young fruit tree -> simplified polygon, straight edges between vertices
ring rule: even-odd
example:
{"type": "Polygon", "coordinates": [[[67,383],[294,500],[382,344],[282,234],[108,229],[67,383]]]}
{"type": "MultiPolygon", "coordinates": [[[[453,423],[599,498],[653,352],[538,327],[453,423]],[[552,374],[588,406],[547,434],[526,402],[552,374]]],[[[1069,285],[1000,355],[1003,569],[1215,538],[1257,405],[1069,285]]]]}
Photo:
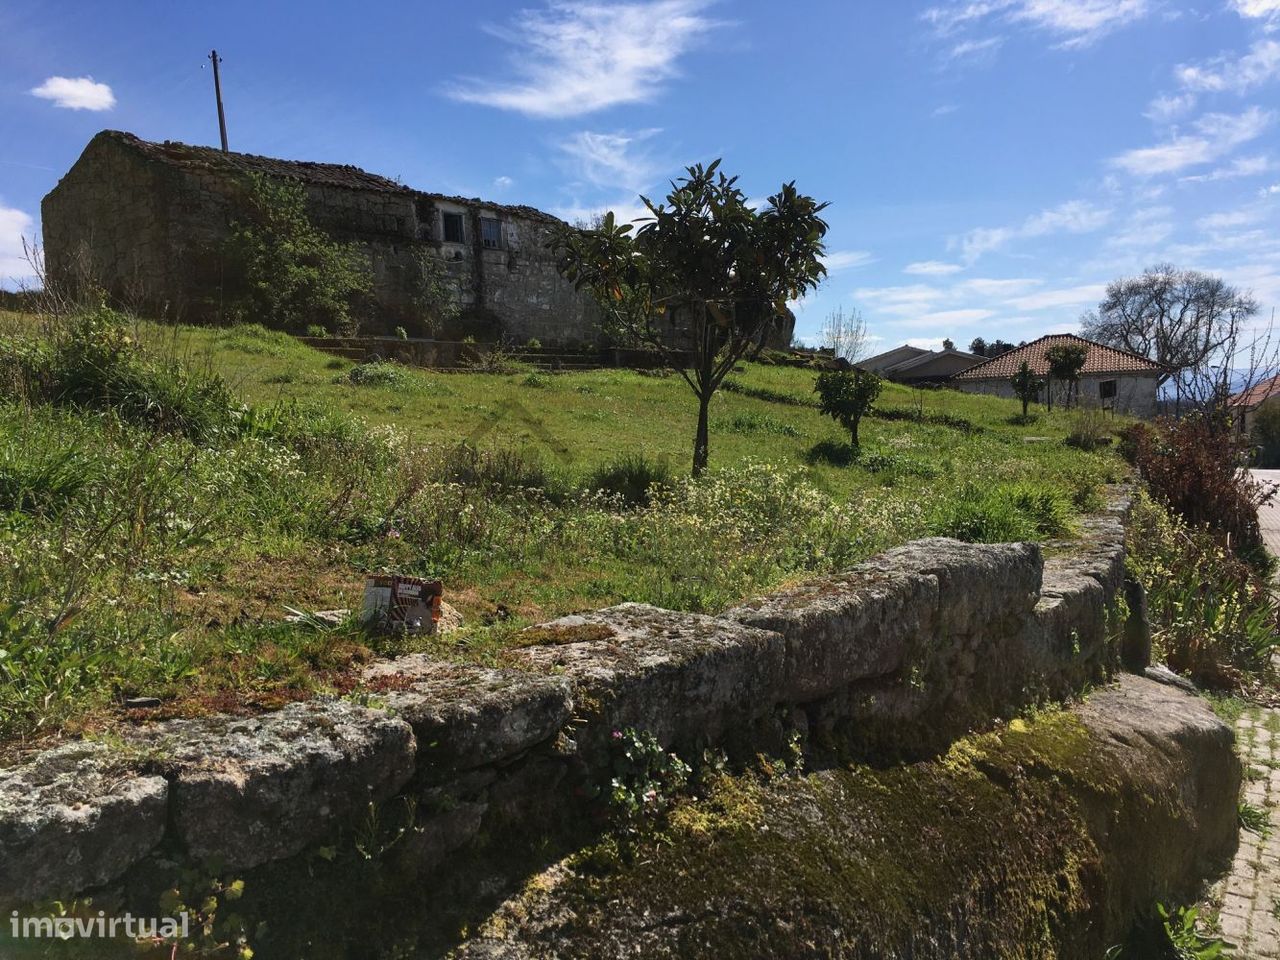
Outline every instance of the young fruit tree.
{"type": "Polygon", "coordinates": [[[1028,410],[1030,403],[1038,401],[1044,383],[1032,370],[1028,362],[1024,360],[1011,379],[1012,386],[1016,397],[1022,402],[1022,418],[1025,422],[1028,417],[1028,410]]]}
{"type": "Polygon", "coordinates": [[[640,197],[649,214],[637,230],[607,214],[595,229],[562,228],[552,242],[561,275],[593,293],[607,321],[618,333],[654,348],[678,371],[698,399],[698,414],[693,453],[693,476],[702,475],[709,459],[709,403],[722,382],[748,351],[762,343],[787,313],[787,303],[816,288],[826,273],[822,260],[827,225],[819,215],[828,205],[798,192],[793,182],[784,184],[762,209],[753,209],[734,178],[719,172],[720,161],[687,168],[687,176],[674,182],[665,203],[640,197]]]}
{"type": "Polygon", "coordinates": [[[859,448],[859,427],[862,417],[869,412],[882,389],[882,379],[874,373],[856,368],[848,370],[837,370],[825,371],[818,376],[814,390],[819,394],[819,408],[822,413],[833,418],[851,433],[851,447],[859,448]]]}
{"type": "Polygon", "coordinates": [[[1052,409],[1052,380],[1063,381],[1067,385],[1066,404],[1070,408],[1073,395],[1078,394],[1078,385],[1081,371],[1087,359],[1087,352],[1083,345],[1072,343],[1064,343],[1050,347],[1045,353],[1049,366],[1050,387],[1048,391],[1048,406],[1052,409]]]}

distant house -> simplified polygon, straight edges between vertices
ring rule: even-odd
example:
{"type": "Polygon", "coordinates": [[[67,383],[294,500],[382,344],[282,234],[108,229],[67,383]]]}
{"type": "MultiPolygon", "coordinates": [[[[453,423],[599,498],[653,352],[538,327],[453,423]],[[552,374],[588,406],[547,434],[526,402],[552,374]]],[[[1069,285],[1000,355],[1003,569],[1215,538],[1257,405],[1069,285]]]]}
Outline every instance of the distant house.
{"type": "Polygon", "coordinates": [[[933,351],[904,344],[894,349],[856,363],[859,368],[873,372],[896,382],[912,384],[945,382],[960,372],[982,362],[983,357],[952,349],[933,351]]]}
{"type": "Polygon", "coordinates": [[[1280,373],[1256,384],[1248,389],[1232,396],[1228,402],[1234,413],[1236,425],[1241,434],[1251,434],[1259,409],[1280,405],[1280,373]]]}
{"type": "MultiPolygon", "coordinates": [[[[1121,413],[1144,418],[1154,417],[1157,410],[1157,390],[1163,376],[1163,369],[1151,360],[1134,353],[1110,347],[1070,334],[1046,336],[965,370],[952,379],[951,385],[962,391],[1014,398],[1011,380],[1024,360],[1039,377],[1047,379],[1049,370],[1047,354],[1052,347],[1063,344],[1078,344],[1086,349],[1086,359],[1079,381],[1079,397],[1082,403],[1100,406],[1121,413]]],[[[1056,382],[1051,385],[1055,404],[1065,402],[1068,384],[1056,382]]]]}

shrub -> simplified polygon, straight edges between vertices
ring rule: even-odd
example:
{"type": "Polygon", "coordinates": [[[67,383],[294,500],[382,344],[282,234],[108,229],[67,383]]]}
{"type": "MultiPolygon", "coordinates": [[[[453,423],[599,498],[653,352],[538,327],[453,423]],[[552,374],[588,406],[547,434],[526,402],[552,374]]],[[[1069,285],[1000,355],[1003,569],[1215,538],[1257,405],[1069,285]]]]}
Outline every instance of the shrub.
{"type": "Polygon", "coordinates": [[[638,505],[648,504],[654,487],[667,487],[671,484],[672,474],[668,461],[661,459],[651,459],[640,453],[629,453],[618,459],[595,469],[586,481],[586,489],[594,491],[601,491],[618,496],[629,504],[638,505]]]}
{"type": "Polygon", "coordinates": [[[380,361],[371,361],[354,366],[337,380],[360,386],[389,387],[406,387],[412,384],[412,376],[402,367],[395,363],[380,361]]]}
{"type": "Polygon", "coordinates": [[[1064,441],[1069,445],[1087,451],[1098,449],[1110,443],[1111,439],[1107,426],[1105,413],[1097,406],[1081,407],[1073,417],[1071,429],[1064,441]]]}
{"type": "Polygon", "coordinates": [[[323,325],[317,324],[309,324],[306,328],[305,333],[307,337],[316,338],[326,338],[330,335],[328,331],[323,325]]]}
{"type": "Polygon", "coordinates": [[[1245,440],[1233,431],[1228,420],[1216,413],[1195,413],[1176,421],[1162,420],[1153,428],[1139,428],[1125,436],[1126,447],[1131,450],[1135,465],[1156,500],[1164,504],[1193,527],[1205,528],[1221,539],[1233,552],[1263,569],[1269,566],[1258,518],[1258,508],[1272,499],[1275,492],[1252,480],[1241,466],[1245,459],[1245,440]]]}
{"type": "Polygon", "coordinates": [[[473,487],[489,492],[512,492],[520,490],[546,490],[550,486],[548,474],[541,460],[533,453],[506,448],[480,448],[464,442],[444,449],[434,472],[440,481],[473,487]]]}
{"type": "Polygon", "coordinates": [[[934,534],[977,543],[1015,542],[1062,536],[1070,532],[1072,526],[1073,506],[1069,497],[1054,487],[1024,482],[987,489],[969,482],[936,508],[929,526],[934,534]]]}
{"type": "Polygon", "coordinates": [[[1237,558],[1208,530],[1194,528],[1145,494],[1137,496],[1131,518],[1129,568],[1145,589],[1154,651],[1173,669],[1211,688],[1238,688],[1246,674],[1261,674],[1280,642],[1280,610],[1267,582],[1253,567],[1237,558]]]}
{"type": "Polygon", "coordinates": [[[369,260],[357,245],[337,243],[314,225],[307,216],[305,188],[299,183],[252,174],[246,179],[246,219],[234,222],[226,247],[230,277],[227,293],[233,315],[280,329],[303,330],[314,324],[347,336],[358,329],[357,315],[372,290],[372,271],[369,260]]]}
{"type": "Polygon", "coordinates": [[[825,371],[818,375],[814,389],[819,395],[819,411],[834,419],[850,433],[852,446],[856,448],[859,444],[859,426],[861,420],[871,408],[883,387],[883,380],[876,374],[856,368],[851,370],[825,371]]]}
{"type": "Polygon", "coordinates": [[[216,375],[147,354],[128,331],[127,317],[103,307],[60,322],[54,329],[48,346],[30,346],[9,356],[6,383],[0,382],[12,397],[70,407],[113,411],[122,419],[156,429],[181,433],[194,439],[207,441],[236,430],[243,408],[235,403],[226,382],[216,375]]]}
{"type": "Polygon", "coordinates": [[[521,381],[523,386],[534,388],[546,388],[550,383],[550,377],[541,371],[533,370],[528,373],[521,381]]]}

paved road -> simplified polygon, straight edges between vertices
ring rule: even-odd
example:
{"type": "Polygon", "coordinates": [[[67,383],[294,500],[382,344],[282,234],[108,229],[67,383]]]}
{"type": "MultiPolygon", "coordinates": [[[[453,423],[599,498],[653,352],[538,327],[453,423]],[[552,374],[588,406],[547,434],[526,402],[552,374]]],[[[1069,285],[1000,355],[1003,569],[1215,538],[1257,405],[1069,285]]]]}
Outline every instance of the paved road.
{"type": "MultiPolygon", "coordinates": [[[[1280,558],[1280,497],[1260,512],[1260,519],[1263,530],[1263,536],[1272,554],[1280,558]]],[[[1280,470],[1252,470],[1252,476],[1256,479],[1280,484],[1280,470]]]]}

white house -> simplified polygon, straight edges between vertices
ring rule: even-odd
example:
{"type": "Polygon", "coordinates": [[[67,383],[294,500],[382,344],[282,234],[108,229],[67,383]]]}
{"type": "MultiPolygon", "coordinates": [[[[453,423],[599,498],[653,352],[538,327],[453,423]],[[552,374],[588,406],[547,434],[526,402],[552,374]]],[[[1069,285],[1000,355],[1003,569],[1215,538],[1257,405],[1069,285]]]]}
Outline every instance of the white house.
{"type": "MultiPolygon", "coordinates": [[[[1068,334],[1058,334],[1043,337],[963,371],[951,379],[951,385],[965,392],[986,394],[1011,398],[1015,397],[1011,379],[1025,360],[1036,375],[1047,380],[1049,371],[1047,353],[1052,347],[1064,344],[1078,344],[1086,349],[1086,358],[1079,381],[1079,398],[1082,403],[1141,418],[1152,418],[1157,412],[1157,391],[1163,375],[1162,367],[1145,357],[1068,334]]],[[[1050,385],[1055,403],[1066,401],[1067,383],[1056,382],[1050,385]]]]}

